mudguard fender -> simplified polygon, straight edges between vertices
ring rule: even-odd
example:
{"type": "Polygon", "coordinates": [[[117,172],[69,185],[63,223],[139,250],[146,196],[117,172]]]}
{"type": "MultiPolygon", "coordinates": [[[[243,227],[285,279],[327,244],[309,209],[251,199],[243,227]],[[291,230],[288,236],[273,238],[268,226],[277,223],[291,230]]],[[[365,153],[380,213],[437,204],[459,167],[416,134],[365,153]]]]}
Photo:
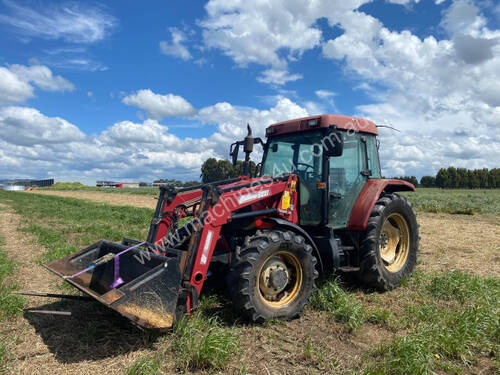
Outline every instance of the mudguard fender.
{"type": "Polygon", "coordinates": [[[368,179],[368,180],[360,193],[352,209],[346,229],[350,231],[360,231],[365,229],[372,210],[383,191],[389,193],[399,191],[415,191],[415,186],[409,182],[393,179],[368,179]]]}
{"type": "Polygon", "coordinates": [[[311,246],[312,246],[315,257],[317,258],[320,269],[318,270],[322,275],[324,271],[322,260],[320,253],[313,239],[304,229],[297,225],[293,223],[283,219],[273,217],[269,217],[261,220],[271,222],[276,224],[298,234],[302,235],[311,246]]]}

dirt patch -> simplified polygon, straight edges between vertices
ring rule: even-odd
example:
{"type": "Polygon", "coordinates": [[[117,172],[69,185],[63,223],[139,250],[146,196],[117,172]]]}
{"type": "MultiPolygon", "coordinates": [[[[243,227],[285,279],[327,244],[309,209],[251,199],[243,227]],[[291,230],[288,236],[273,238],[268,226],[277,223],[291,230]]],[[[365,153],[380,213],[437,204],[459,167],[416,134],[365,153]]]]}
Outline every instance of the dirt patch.
{"type": "Polygon", "coordinates": [[[105,193],[90,191],[89,192],[83,191],[68,191],[32,190],[25,193],[36,194],[51,195],[63,197],[67,197],[80,199],[120,206],[131,206],[149,208],[155,209],[157,201],[154,197],[146,195],[132,194],[123,194],[105,193]]]}
{"type": "Polygon", "coordinates": [[[500,276],[500,216],[474,216],[424,213],[418,216],[421,240],[420,245],[419,268],[425,271],[443,271],[460,270],[484,276],[500,276]]]}
{"type": "MultiPolygon", "coordinates": [[[[244,368],[253,374],[309,374],[334,373],[349,373],[359,366],[364,355],[381,341],[389,340],[392,334],[384,329],[368,324],[355,334],[347,333],[345,328],[328,317],[328,313],[315,311],[307,307],[301,319],[288,322],[282,322],[274,323],[269,326],[251,326],[243,328],[240,342],[240,346],[247,349],[242,354],[240,360],[240,369],[244,368]]],[[[233,373],[238,373],[237,367],[232,367],[233,373]]]]}
{"type": "MultiPolygon", "coordinates": [[[[15,318],[3,323],[0,327],[0,333],[7,337],[9,358],[8,370],[12,374],[40,375],[47,374],[93,374],[97,373],[116,374],[123,374],[124,369],[130,366],[139,358],[153,354],[155,343],[148,335],[132,326],[129,322],[107,309],[103,309],[101,317],[93,316],[101,307],[94,304],[67,302],[51,299],[28,297],[26,307],[43,309],[72,311],[76,317],[62,317],[25,313],[23,317],[15,318]]],[[[61,293],[59,286],[61,281],[36,262],[37,257],[45,251],[33,237],[17,230],[25,224],[22,218],[9,209],[2,209],[0,213],[0,234],[6,242],[1,246],[8,256],[20,263],[14,278],[23,290],[34,290],[44,292],[61,293]]]]}

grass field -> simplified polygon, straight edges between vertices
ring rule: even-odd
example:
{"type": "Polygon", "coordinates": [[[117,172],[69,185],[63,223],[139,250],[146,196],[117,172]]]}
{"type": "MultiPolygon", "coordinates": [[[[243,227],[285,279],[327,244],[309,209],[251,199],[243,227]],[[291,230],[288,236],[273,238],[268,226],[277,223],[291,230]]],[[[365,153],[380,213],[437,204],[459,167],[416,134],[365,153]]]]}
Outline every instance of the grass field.
{"type": "MultiPolygon", "coordinates": [[[[302,319],[290,322],[272,321],[262,326],[248,325],[233,315],[230,302],[225,294],[208,289],[202,296],[200,309],[190,318],[178,322],[172,331],[164,335],[136,331],[115,316],[73,324],[82,329],[73,341],[69,340],[71,325],[50,320],[25,322],[38,326],[31,335],[40,336],[49,349],[45,373],[84,374],[91,363],[108,368],[110,373],[136,375],[180,373],[289,373],[382,374],[477,373],[494,374],[500,371],[500,282],[498,271],[492,275],[464,271],[459,262],[435,270],[422,265],[431,265],[443,257],[434,254],[448,242],[459,242],[455,233],[447,232],[447,227],[433,231],[439,221],[456,222],[458,227],[496,228],[500,226],[499,191],[441,191],[437,189],[421,189],[409,198],[421,215],[422,250],[420,263],[414,276],[399,289],[386,293],[370,293],[332,277],[321,281],[302,319]],[[97,344],[103,353],[95,353],[97,344]]],[[[0,191],[1,216],[8,209],[21,218],[20,235],[32,236],[43,251],[32,261],[38,264],[67,255],[102,238],[118,241],[123,237],[144,238],[153,212],[152,209],[110,205],[70,198],[0,191]]],[[[500,260],[498,232],[490,232],[491,239],[480,236],[469,243],[461,243],[458,250],[475,259],[478,269],[500,260]],[[482,262],[480,255],[488,249],[495,258],[482,262]]],[[[0,361],[10,373],[30,366],[20,348],[10,348],[3,332],[0,343],[0,361]]],[[[16,287],[16,264],[0,251],[0,312],[4,310],[4,288],[9,291],[16,287]]],[[[19,315],[23,300],[6,303],[8,313],[0,324],[7,328],[25,319],[19,315]]],[[[60,291],[60,282],[53,290],[60,291]]]]}
{"type": "Polygon", "coordinates": [[[467,190],[451,189],[447,190],[436,188],[419,188],[414,192],[405,194],[409,199],[417,211],[436,213],[463,214],[470,215],[479,214],[491,214],[500,215],[500,189],[476,190],[467,190]]]}

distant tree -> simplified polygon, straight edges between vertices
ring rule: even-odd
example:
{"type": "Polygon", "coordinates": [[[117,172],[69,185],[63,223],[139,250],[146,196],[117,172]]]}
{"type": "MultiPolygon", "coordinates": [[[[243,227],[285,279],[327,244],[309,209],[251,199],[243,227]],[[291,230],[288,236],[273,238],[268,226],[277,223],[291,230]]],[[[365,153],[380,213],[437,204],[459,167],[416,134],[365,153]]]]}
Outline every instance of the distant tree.
{"type": "MultiPolygon", "coordinates": [[[[236,166],[232,167],[234,168],[234,176],[232,177],[236,177],[239,176],[243,174],[243,161],[239,160],[238,159],[236,166]]],[[[250,161],[250,175],[253,176],[254,176],[257,168],[256,169],[256,164],[252,161],[250,161]]]]}
{"type": "Polygon", "coordinates": [[[178,187],[186,187],[190,186],[197,185],[201,182],[197,181],[191,181],[183,182],[179,180],[173,179],[158,179],[153,181],[155,182],[153,183],[158,183],[167,184],[171,186],[178,187]]]}
{"type": "Polygon", "coordinates": [[[484,169],[478,170],[479,176],[480,187],[483,188],[487,188],[489,187],[488,182],[488,169],[486,168],[482,168],[484,169]]]}
{"type": "Polygon", "coordinates": [[[413,184],[416,188],[419,184],[417,178],[414,176],[397,176],[399,177],[394,177],[394,179],[397,179],[409,182],[413,184]]]}
{"type": "Polygon", "coordinates": [[[144,182],[139,182],[139,186],[142,187],[148,186],[148,183],[144,182]]]}
{"type": "Polygon", "coordinates": [[[198,185],[201,183],[198,181],[188,181],[183,184],[184,187],[188,187],[198,185]]]}
{"type": "Polygon", "coordinates": [[[468,186],[468,178],[467,169],[463,168],[457,168],[456,173],[456,183],[454,187],[457,188],[467,188],[468,186]]]}
{"type": "Polygon", "coordinates": [[[420,186],[428,188],[437,186],[436,185],[436,178],[432,176],[423,176],[420,181],[420,186]]]}
{"type": "Polygon", "coordinates": [[[445,188],[449,187],[450,182],[450,178],[448,170],[444,168],[441,168],[438,172],[436,176],[436,185],[440,188],[445,188]]]}
{"type": "Polygon", "coordinates": [[[500,188],[500,168],[494,168],[489,171],[489,184],[490,188],[500,188]]]}
{"type": "Polygon", "coordinates": [[[480,187],[479,174],[476,170],[469,170],[467,171],[468,181],[468,188],[472,189],[476,189],[480,187]]]}
{"type": "Polygon", "coordinates": [[[227,160],[218,160],[214,158],[209,158],[202,164],[201,169],[201,178],[203,183],[213,182],[215,181],[227,179],[233,177],[235,173],[234,169],[231,163],[227,160]]]}
{"type": "Polygon", "coordinates": [[[450,166],[449,168],[448,166],[448,173],[449,177],[448,182],[448,186],[445,186],[449,188],[454,188],[458,187],[457,178],[457,169],[454,167],[450,166]]]}

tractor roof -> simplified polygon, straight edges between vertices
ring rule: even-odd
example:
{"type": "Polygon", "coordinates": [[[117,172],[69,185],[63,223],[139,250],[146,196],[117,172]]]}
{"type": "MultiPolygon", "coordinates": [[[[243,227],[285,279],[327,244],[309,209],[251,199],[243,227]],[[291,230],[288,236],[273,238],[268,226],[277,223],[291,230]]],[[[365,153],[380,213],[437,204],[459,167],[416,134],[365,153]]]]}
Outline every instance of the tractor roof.
{"type": "Polygon", "coordinates": [[[338,115],[325,114],[321,115],[313,116],[290,120],[270,125],[266,130],[266,136],[268,137],[286,133],[314,130],[320,128],[327,128],[332,125],[335,125],[338,129],[351,130],[378,135],[376,126],[373,122],[365,119],[354,117],[338,115]],[[315,126],[313,120],[317,120],[315,126]]]}

